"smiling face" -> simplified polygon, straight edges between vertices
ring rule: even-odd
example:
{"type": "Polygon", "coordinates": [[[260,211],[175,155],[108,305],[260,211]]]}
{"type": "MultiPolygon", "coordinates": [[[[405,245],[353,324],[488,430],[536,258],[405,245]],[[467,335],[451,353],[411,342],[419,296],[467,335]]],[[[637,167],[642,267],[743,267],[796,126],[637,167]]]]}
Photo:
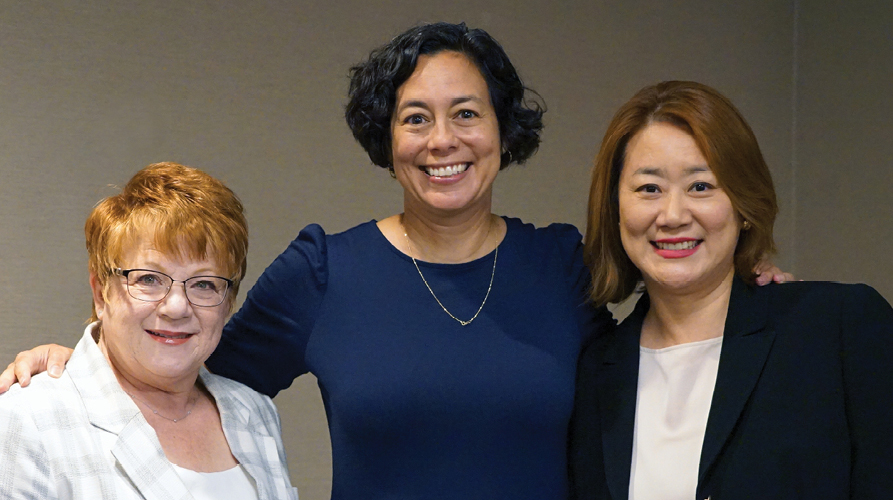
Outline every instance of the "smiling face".
{"type": "Polygon", "coordinates": [[[493,182],[499,170],[501,149],[498,123],[486,82],[477,67],[465,55],[449,50],[432,55],[420,55],[415,71],[399,88],[392,123],[392,151],[395,174],[405,191],[405,208],[449,214],[471,210],[484,210],[489,214],[493,182]]]}
{"type": "Polygon", "coordinates": [[[666,290],[689,291],[709,290],[734,275],[734,255],[740,229],[740,221],[727,194],[719,186],[717,180],[693,138],[683,130],[670,124],[657,122],[649,125],[630,139],[619,181],[619,207],[621,240],[627,255],[641,272],[649,291],[666,290]]]}
{"type": "MultiPolygon", "coordinates": [[[[130,297],[124,277],[110,276],[105,294],[95,277],[91,276],[94,304],[102,326],[102,333],[99,344],[118,376],[126,378],[132,385],[142,383],[161,388],[172,388],[179,385],[194,383],[200,367],[218,345],[229,308],[229,299],[215,307],[196,307],[187,301],[182,283],[175,282],[166,297],[159,302],[146,302],[130,297]]],[[[128,269],[138,268],[160,271],[179,281],[198,275],[221,275],[222,269],[212,260],[197,260],[175,258],[154,249],[150,239],[144,237],[123,253],[121,264],[128,269]]]]}

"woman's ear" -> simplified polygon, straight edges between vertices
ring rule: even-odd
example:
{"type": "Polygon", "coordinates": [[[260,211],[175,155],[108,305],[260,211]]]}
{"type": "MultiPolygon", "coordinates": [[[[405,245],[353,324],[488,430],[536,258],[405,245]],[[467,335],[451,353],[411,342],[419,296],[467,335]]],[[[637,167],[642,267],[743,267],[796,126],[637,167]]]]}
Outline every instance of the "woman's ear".
{"type": "Polygon", "coordinates": [[[97,318],[101,320],[102,319],[105,301],[105,287],[100,283],[95,274],[91,272],[89,280],[93,298],[94,308],[97,318]]]}

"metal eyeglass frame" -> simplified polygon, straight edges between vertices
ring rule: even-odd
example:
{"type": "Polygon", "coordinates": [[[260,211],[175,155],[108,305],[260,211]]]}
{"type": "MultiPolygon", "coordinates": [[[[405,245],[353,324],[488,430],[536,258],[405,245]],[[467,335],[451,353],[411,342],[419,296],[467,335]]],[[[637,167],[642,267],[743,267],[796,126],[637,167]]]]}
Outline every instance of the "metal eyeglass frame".
{"type": "Polygon", "coordinates": [[[220,276],[208,275],[193,276],[184,280],[177,280],[173,278],[165,273],[155,270],[142,268],[135,268],[129,269],[113,268],[112,273],[125,278],[125,286],[130,296],[135,299],[146,302],[162,302],[169,294],[175,283],[183,283],[184,289],[184,295],[189,303],[196,307],[216,307],[220,305],[225,301],[229,291],[234,284],[234,280],[226,278],[220,276]],[[167,290],[163,296],[158,299],[153,300],[137,297],[130,291],[130,286],[128,276],[133,271],[144,271],[164,276],[171,280],[171,285],[167,287],[167,290]],[[212,278],[221,279],[226,282],[227,287],[223,294],[219,303],[212,305],[195,304],[190,298],[185,283],[198,278],[212,278]]]}

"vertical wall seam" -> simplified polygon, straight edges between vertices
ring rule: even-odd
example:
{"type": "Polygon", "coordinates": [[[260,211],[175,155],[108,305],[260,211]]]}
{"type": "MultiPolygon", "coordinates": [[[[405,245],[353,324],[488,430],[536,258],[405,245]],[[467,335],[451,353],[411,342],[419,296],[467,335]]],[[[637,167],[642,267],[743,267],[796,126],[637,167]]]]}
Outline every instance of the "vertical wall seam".
{"type": "Polygon", "coordinates": [[[792,58],[792,69],[791,92],[792,104],[791,133],[790,198],[790,234],[789,247],[790,255],[788,261],[790,265],[790,272],[797,274],[799,271],[797,267],[797,221],[798,217],[797,190],[798,150],[798,127],[799,95],[798,91],[799,79],[799,47],[800,9],[799,0],[793,0],[792,58]]]}

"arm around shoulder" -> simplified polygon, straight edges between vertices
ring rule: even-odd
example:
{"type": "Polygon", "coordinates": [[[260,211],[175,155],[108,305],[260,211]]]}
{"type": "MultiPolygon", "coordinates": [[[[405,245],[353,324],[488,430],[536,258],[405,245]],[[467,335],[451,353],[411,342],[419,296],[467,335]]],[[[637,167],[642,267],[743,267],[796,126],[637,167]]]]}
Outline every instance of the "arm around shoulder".
{"type": "Polygon", "coordinates": [[[326,289],[328,270],[326,235],[320,226],[312,225],[304,229],[282,254],[267,268],[249,292],[243,306],[226,325],[218,348],[207,362],[208,367],[215,373],[241,382],[264,394],[272,396],[291,385],[294,378],[308,371],[304,358],[307,343],[326,289]]]}
{"type": "Polygon", "coordinates": [[[590,294],[591,286],[591,274],[584,261],[582,237],[579,231],[575,226],[568,224],[552,224],[546,228],[554,234],[567,268],[567,281],[576,302],[577,316],[583,334],[582,344],[586,345],[591,341],[613,330],[617,324],[611,312],[604,306],[596,306],[591,300],[590,294]]]}
{"type": "Polygon", "coordinates": [[[56,378],[60,377],[65,365],[71,356],[73,349],[54,344],[48,344],[35,347],[29,350],[18,353],[15,360],[0,374],[0,394],[6,392],[14,383],[19,382],[22,387],[28,386],[32,375],[48,370],[50,376],[56,378]]]}

